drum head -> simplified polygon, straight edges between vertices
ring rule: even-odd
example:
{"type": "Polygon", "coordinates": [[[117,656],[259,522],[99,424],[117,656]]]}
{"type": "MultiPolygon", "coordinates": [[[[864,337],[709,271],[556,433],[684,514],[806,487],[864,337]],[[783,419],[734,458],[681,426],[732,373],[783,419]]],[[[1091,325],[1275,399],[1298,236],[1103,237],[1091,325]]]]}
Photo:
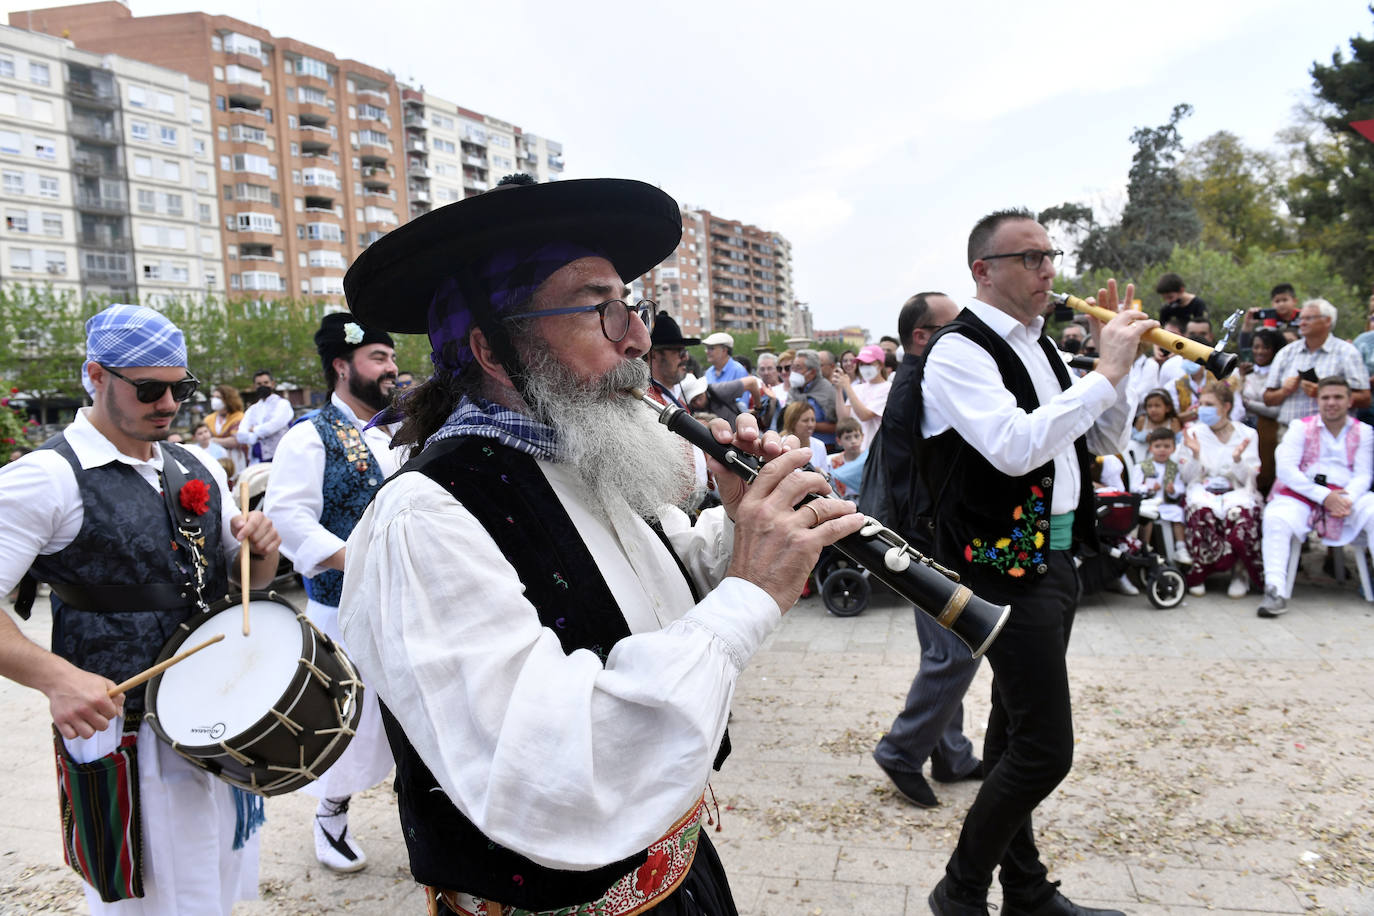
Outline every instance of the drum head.
{"type": "Polygon", "coordinates": [[[285,694],[297,672],[302,648],[302,626],[291,606],[271,600],[253,600],[249,602],[250,636],[242,636],[242,604],[235,604],[202,622],[180,643],[183,650],[221,633],[225,638],[169,668],[161,675],[156,694],[156,716],[168,740],[190,746],[211,745],[246,731],[272,709],[285,694]]]}

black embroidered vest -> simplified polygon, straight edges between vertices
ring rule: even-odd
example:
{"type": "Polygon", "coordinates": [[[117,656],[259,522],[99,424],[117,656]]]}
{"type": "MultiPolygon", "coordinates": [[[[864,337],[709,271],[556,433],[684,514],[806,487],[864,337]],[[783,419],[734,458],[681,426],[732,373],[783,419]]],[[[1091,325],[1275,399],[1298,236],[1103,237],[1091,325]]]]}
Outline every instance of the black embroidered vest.
{"type": "MultiPolygon", "coordinates": [[[[1006,341],[967,309],[933,335],[926,349],[927,359],[920,363],[914,389],[915,411],[914,427],[918,474],[915,501],[918,528],[925,528],[919,540],[923,549],[930,549],[935,559],[963,575],[1005,577],[1035,583],[1047,572],[1051,504],[1055,481],[1052,460],[1017,478],[1002,473],[950,428],[929,440],[920,434],[924,407],[921,385],[931,349],[947,334],[961,334],[989,352],[996,362],[1004,385],[1015,397],[1019,408],[1029,413],[1040,406],[1031,378],[1019,356],[1006,341]]],[[[1080,469],[1080,498],[1074,520],[1074,542],[1090,550],[1097,546],[1089,454],[1083,436],[1073,442],[1080,469]]],[[[1073,383],[1067,369],[1051,343],[1042,335],[1039,342],[1063,390],[1073,383]]]]}
{"type": "MultiPolygon", "coordinates": [[[[615,642],[631,634],[616,600],[558,498],[533,458],[490,439],[459,438],[437,443],[409,462],[399,473],[420,472],[446,489],[479,521],[518,574],[543,626],[555,633],[566,653],[589,648],[604,662],[615,642]]],[[[531,911],[553,910],[597,899],[614,883],[646,862],[647,850],[590,872],[549,869],[492,842],[451,802],[405,736],[398,723],[382,703],[382,715],[395,760],[399,813],[414,877],[422,884],[493,899],[531,911]]],[[[714,765],[718,768],[730,749],[727,734],[714,765]]]]}
{"type": "MultiPolygon", "coordinates": [[[[75,608],[63,602],[55,591],[52,595],[52,651],[75,665],[120,682],[151,666],[177,626],[197,609],[190,553],[174,540],[171,518],[163,496],[127,465],[117,461],[85,471],[63,433],[44,444],[64,457],[72,466],[83,503],[83,523],[73,543],[53,554],[36,557],[29,571],[37,580],[60,586],[146,586],[159,583],[179,586],[186,600],[185,606],[156,610],[134,607],[75,608]]],[[[220,544],[220,488],[202,463],[176,444],[160,443],[165,461],[177,461],[187,472],[187,480],[197,479],[209,486],[209,505],[203,514],[205,599],[208,605],[227,593],[227,570],[220,544]]],[[[125,699],[126,714],[143,709],[145,686],[130,690],[125,699]]]]}
{"type": "MultiPolygon", "coordinates": [[[[383,476],[375,458],[357,428],[331,401],[311,421],[323,444],[326,458],[322,486],[321,526],[339,538],[347,539],[383,481],[383,476]]],[[[306,580],[306,590],[310,599],[331,607],[338,607],[344,573],[330,569],[306,580]]]]}

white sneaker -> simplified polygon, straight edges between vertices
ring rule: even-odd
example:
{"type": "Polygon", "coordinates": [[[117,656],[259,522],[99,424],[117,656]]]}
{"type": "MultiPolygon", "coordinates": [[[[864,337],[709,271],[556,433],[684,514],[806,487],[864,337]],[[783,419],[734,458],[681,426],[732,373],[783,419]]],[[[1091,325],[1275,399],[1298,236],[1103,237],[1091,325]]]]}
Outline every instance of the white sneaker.
{"type": "Polygon", "coordinates": [[[348,834],[348,817],[349,797],[339,799],[321,799],[314,820],[314,832],[316,856],[318,861],[327,868],[335,872],[346,873],[356,872],[364,868],[367,862],[367,856],[348,834]]]}
{"type": "Polygon", "coordinates": [[[1228,587],[1227,593],[1229,598],[1238,599],[1245,597],[1249,593],[1250,581],[1248,575],[1244,570],[1240,570],[1237,574],[1233,575],[1228,587]]]}
{"type": "Polygon", "coordinates": [[[1185,545],[1179,543],[1175,550],[1175,561],[1180,564],[1185,565],[1192,565],[1193,560],[1185,545]]]}
{"type": "Polygon", "coordinates": [[[1195,597],[1203,597],[1206,593],[1206,585],[1200,582],[1199,584],[1189,587],[1187,591],[1191,595],[1195,597]]]}
{"type": "Polygon", "coordinates": [[[1117,579],[1107,583],[1107,589],[1127,596],[1138,596],[1141,592],[1129,580],[1127,575],[1124,573],[1117,579]]]}

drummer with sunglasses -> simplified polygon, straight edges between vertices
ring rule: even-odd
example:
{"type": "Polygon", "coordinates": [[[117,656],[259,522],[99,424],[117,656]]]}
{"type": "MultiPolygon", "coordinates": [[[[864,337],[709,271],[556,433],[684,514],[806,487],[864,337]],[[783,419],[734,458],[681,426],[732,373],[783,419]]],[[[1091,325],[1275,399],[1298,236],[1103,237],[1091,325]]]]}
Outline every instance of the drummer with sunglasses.
{"type": "Polygon", "coordinates": [[[143,717],[144,686],[109,698],[110,688],[151,666],[181,621],[227,594],[227,571],[242,548],[251,550],[251,584],[265,587],[275,574],[279,538],[270,521],[259,512],[239,515],[222,468],[204,453],[165,442],[179,409],[200,385],[188,369],[183,332],[155,310],[115,304],[89,319],[82,382],[92,401],[66,430],[23,459],[0,468],[0,593],[21,584],[15,611],[27,620],[38,580],[52,585],[52,652],[28,640],[9,616],[0,613],[0,674],[46,694],[58,739],[58,761],[63,783],[84,764],[106,759],[132,765],[137,793],[119,794],[119,779],[88,794],[71,793],[73,835],[63,835],[69,861],[82,877],[91,913],[230,913],[235,900],[256,897],[258,826],[262,803],[197,768],[155,738],[143,717]],[[111,810],[142,831],[138,834],[83,828],[107,824],[111,810]],[[174,527],[172,512],[181,511],[183,521],[174,527]],[[199,539],[180,533],[199,527],[199,539]]]}

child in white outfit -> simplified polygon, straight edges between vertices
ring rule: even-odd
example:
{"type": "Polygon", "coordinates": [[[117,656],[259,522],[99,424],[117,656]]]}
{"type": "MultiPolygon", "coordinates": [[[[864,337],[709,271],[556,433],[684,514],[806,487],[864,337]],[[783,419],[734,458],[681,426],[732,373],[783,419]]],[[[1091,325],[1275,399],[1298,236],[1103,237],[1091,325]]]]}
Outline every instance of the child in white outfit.
{"type": "MultiPolygon", "coordinates": [[[[1172,524],[1175,547],[1175,560],[1186,565],[1192,562],[1184,543],[1183,509],[1182,500],[1187,487],[1179,472],[1179,466],[1172,458],[1175,448],[1175,438],[1172,430],[1160,427],[1150,431],[1147,440],[1149,451],[1148,457],[1131,468],[1131,492],[1142,495],[1141,512],[1143,517],[1158,517],[1161,521],[1172,524]]],[[[1151,543],[1153,524],[1149,520],[1141,523],[1141,538],[1147,544],[1151,543]]]]}

